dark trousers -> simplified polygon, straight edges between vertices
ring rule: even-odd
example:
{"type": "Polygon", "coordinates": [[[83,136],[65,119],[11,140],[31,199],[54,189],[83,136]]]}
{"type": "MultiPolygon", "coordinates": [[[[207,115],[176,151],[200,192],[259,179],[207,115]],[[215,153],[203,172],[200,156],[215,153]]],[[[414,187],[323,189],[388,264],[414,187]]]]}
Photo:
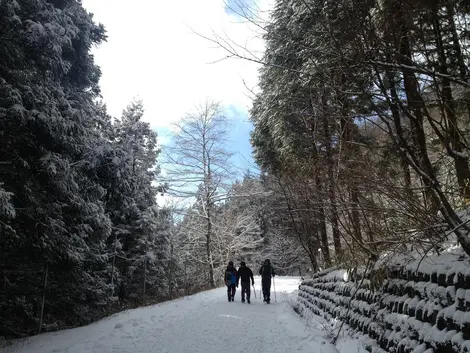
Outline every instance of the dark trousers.
{"type": "Polygon", "coordinates": [[[236,290],[236,284],[229,284],[231,285],[227,285],[227,294],[229,299],[234,298],[236,290]]]}
{"type": "Polygon", "coordinates": [[[241,282],[241,297],[243,302],[245,300],[245,296],[246,294],[246,298],[249,302],[251,293],[250,285],[250,282],[241,282]]]}
{"type": "Polygon", "coordinates": [[[269,301],[270,299],[271,279],[270,276],[269,278],[262,278],[262,288],[264,300],[265,300],[269,301]]]}

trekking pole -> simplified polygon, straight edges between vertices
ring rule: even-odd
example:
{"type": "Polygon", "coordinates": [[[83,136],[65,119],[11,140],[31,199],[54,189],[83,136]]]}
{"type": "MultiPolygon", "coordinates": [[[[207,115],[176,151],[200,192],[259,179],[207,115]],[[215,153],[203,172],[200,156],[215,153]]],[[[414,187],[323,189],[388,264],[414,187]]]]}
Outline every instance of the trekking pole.
{"type": "Polygon", "coordinates": [[[275,284],[274,277],[272,277],[273,282],[274,294],[275,299],[275,303],[277,303],[276,293],[275,284]]]}

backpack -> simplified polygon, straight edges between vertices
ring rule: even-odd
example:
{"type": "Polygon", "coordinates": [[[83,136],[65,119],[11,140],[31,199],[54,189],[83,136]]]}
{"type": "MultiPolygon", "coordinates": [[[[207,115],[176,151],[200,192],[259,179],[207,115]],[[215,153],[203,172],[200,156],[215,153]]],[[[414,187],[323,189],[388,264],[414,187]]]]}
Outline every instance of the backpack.
{"type": "Polygon", "coordinates": [[[271,277],[272,273],[272,270],[271,265],[265,265],[267,264],[263,265],[262,272],[262,277],[271,277]]]}
{"type": "Polygon", "coordinates": [[[232,271],[228,270],[226,270],[225,275],[225,280],[230,283],[231,283],[232,279],[232,271]]]}

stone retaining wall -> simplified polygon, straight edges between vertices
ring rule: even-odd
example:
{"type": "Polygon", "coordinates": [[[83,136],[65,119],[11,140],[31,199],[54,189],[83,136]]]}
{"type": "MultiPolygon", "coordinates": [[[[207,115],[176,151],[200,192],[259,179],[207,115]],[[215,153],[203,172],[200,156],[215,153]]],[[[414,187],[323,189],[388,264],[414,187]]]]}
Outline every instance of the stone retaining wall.
{"type": "Polygon", "coordinates": [[[450,352],[470,352],[470,262],[463,257],[455,254],[446,254],[427,259],[424,264],[417,261],[412,262],[407,265],[388,267],[387,277],[378,290],[371,291],[370,273],[363,280],[360,274],[353,279],[345,270],[334,268],[318,273],[312,278],[303,281],[299,289],[298,302],[300,312],[308,310],[328,320],[337,319],[344,321],[350,329],[361,334],[366,349],[371,352],[425,353],[450,352]]]}

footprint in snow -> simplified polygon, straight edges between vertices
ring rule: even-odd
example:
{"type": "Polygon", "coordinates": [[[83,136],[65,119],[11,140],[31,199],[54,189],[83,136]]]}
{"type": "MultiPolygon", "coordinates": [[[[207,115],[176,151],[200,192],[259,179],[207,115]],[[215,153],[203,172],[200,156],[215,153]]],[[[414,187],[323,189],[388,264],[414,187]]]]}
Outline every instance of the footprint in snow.
{"type": "Polygon", "coordinates": [[[117,323],[114,328],[117,329],[119,329],[123,327],[124,325],[121,323],[117,323]]]}

